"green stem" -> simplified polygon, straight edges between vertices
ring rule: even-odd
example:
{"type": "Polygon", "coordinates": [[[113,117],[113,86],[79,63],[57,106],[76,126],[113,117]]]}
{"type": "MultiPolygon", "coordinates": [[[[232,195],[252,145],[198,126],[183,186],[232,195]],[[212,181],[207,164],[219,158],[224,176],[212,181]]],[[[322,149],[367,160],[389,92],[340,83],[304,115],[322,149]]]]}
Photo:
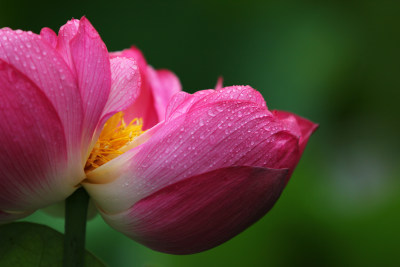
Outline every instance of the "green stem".
{"type": "Polygon", "coordinates": [[[65,213],[65,233],[64,244],[63,267],[84,267],[85,243],[85,239],[86,225],[89,197],[86,191],[82,187],[77,190],[66,200],[65,213]]]}

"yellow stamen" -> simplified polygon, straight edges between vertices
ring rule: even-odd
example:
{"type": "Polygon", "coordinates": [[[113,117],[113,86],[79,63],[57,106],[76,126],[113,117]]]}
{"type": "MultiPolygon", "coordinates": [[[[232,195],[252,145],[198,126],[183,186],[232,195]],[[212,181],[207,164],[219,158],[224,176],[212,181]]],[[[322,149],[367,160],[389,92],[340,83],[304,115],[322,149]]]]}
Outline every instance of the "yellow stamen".
{"type": "Polygon", "coordinates": [[[86,172],[90,171],[106,163],[116,157],[122,154],[121,149],[128,144],[133,141],[133,139],[143,133],[142,128],[143,123],[141,119],[136,118],[128,124],[126,124],[123,118],[124,113],[120,112],[112,116],[105,124],[98,140],[94,146],[92,151],[87,160],[85,167],[86,172]]]}

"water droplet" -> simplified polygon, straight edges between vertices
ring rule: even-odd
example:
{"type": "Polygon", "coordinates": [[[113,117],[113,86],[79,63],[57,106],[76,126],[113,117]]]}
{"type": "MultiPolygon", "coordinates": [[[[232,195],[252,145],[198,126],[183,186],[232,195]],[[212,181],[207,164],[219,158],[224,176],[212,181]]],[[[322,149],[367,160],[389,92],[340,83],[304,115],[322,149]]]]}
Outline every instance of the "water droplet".
{"type": "Polygon", "coordinates": [[[217,106],[216,109],[218,112],[222,112],[224,110],[223,107],[219,106],[217,106]]]}

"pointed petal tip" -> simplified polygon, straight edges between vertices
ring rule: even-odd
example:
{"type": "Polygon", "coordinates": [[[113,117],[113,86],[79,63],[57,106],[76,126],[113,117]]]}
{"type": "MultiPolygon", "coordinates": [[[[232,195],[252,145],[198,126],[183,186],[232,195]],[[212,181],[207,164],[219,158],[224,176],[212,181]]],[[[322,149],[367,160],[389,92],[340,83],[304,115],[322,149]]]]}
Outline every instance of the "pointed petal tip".
{"type": "Polygon", "coordinates": [[[319,128],[319,124],[317,124],[305,118],[290,112],[277,110],[273,110],[272,113],[288,127],[290,131],[297,132],[299,136],[299,144],[301,153],[303,152],[308,141],[311,135],[319,128]]]}

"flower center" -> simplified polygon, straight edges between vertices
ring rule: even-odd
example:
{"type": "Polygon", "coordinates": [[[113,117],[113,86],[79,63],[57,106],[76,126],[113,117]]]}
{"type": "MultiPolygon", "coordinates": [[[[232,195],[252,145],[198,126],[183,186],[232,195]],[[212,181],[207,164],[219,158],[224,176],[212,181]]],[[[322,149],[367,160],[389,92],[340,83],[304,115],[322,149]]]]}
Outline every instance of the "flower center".
{"type": "Polygon", "coordinates": [[[129,124],[126,124],[123,118],[124,114],[122,112],[118,112],[109,119],[105,124],[98,140],[94,146],[89,156],[85,166],[85,172],[88,172],[104,164],[122,154],[121,148],[122,148],[131,142],[136,137],[142,134],[145,131],[142,131],[142,120],[137,118],[133,119],[129,124]]]}

